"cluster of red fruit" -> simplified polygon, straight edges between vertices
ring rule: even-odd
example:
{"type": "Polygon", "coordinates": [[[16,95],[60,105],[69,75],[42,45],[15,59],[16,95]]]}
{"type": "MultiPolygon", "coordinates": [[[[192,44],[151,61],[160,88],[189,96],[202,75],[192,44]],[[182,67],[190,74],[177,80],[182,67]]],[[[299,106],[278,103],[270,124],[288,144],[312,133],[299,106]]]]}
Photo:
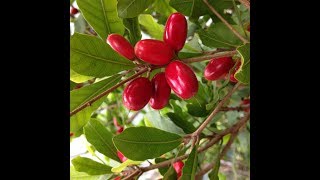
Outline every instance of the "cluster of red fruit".
{"type": "Polygon", "coordinates": [[[165,72],[161,72],[155,75],[151,81],[147,78],[143,77],[139,77],[131,81],[124,90],[123,99],[123,103],[128,109],[137,111],[143,108],[148,102],[153,109],[161,109],[166,106],[170,98],[171,88],[177,96],[183,99],[188,99],[193,97],[198,91],[198,81],[193,71],[189,66],[178,60],[171,61],[174,57],[184,46],[187,35],[187,22],[184,16],[180,12],[171,14],[166,23],[163,41],[151,39],[140,40],[134,47],[123,37],[117,34],[108,35],[107,42],[112,48],[114,50],[124,57],[133,61],[139,59],[152,65],[162,66],[166,67],[165,72]]]}

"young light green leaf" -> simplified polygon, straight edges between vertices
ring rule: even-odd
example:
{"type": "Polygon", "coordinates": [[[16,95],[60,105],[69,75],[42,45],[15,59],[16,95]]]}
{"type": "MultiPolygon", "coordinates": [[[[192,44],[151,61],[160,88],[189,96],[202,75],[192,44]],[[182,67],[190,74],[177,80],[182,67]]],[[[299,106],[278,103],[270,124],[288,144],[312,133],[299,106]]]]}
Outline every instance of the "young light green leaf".
{"type": "Polygon", "coordinates": [[[107,43],[96,37],[77,33],[76,33],[71,37],[70,46],[70,66],[73,70],[82,75],[88,76],[99,77],[103,77],[112,75],[117,73],[121,71],[130,69],[134,67],[134,64],[130,61],[121,56],[112,49],[107,43]]]}
{"type": "MultiPolygon", "coordinates": [[[[200,29],[197,31],[203,44],[209,47],[216,48],[234,48],[239,46],[242,45],[242,41],[235,35],[234,34],[225,24],[221,23],[216,23],[216,24],[211,26],[211,27],[206,30],[200,29]]],[[[238,26],[234,26],[235,28],[239,29],[239,27],[238,26]]]]}
{"type": "Polygon", "coordinates": [[[118,166],[112,168],[111,171],[115,173],[119,173],[123,171],[127,166],[132,165],[138,165],[142,163],[144,161],[135,161],[128,159],[126,161],[122,163],[118,166]]]}
{"type": "Polygon", "coordinates": [[[182,171],[182,175],[180,179],[181,180],[193,180],[195,179],[196,169],[197,171],[198,159],[197,146],[195,146],[192,150],[188,157],[187,161],[186,161],[182,171]]]}
{"type": "Polygon", "coordinates": [[[184,133],[189,134],[189,133],[193,133],[196,129],[190,122],[184,119],[177,113],[174,113],[170,112],[166,114],[171,120],[173,123],[182,129],[183,129],[184,133]]]}
{"type": "Polygon", "coordinates": [[[121,35],[124,33],[124,26],[121,19],[117,16],[117,0],[77,0],[77,3],[84,17],[91,26],[103,41],[105,41],[108,35],[109,34],[113,33],[117,33],[121,35]]]}
{"type": "Polygon", "coordinates": [[[81,75],[74,71],[75,70],[70,69],[70,80],[76,83],[81,83],[89,80],[94,78],[95,77],[81,75]]]}
{"type": "Polygon", "coordinates": [[[139,16],[139,22],[142,27],[142,30],[146,33],[152,37],[156,39],[161,40],[163,39],[164,30],[164,26],[157,23],[151,15],[147,14],[142,14],[140,15],[139,16]]]}
{"type": "Polygon", "coordinates": [[[99,175],[112,173],[111,171],[111,167],[104,164],[99,163],[89,158],[77,156],[79,157],[75,157],[77,158],[72,159],[72,163],[77,171],[82,172],[84,172],[90,175],[99,175]]]}
{"type": "Polygon", "coordinates": [[[70,180],[104,180],[109,179],[112,175],[113,174],[99,175],[90,175],[86,173],[82,172],[79,172],[75,170],[74,166],[71,166],[70,169],[70,180]]]}
{"type": "Polygon", "coordinates": [[[127,18],[123,19],[123,22],[129,34],[129,39],[131,44],[134,46],[141,38],[142,37],[140,28],[138,20],[138,17],[134,17],[136,18],[127,18]]]}
{"type": "Polygon", "coordinates": [[[235,74],[235,78],[239,81],[245,84],[249,84],[250,82],[250,43],[248,43],[238,48],[237,49],[241,57],[241,65],[237,72],[235,74]]]}
{"type": "Polygon", "coordinates": [[[130,127],[125,130],[120,134],[114,137],[113,141],[118,150],[122,152],[124,156],[132,160],[139,160],[137,161],[143,160],[150,159],[158,157],[167,152],[175,148],[182,143],[182,137],[178,135],[154,128],[148,127],[130,127]]]}
{"type": "Polygon", "coordinates": [[[84,129],[84,133],[88,142],[92,145],[93,145],[95,149],[106,156],[115,160],[120,161],[117,155],[117,150],[112,141],[113,135],[113,134],[106,129],[98,120],[92,119],[85,125],[84,129]]]}
{"type": "Polygon", "coordinates": [[[120,1],[119,1],[117,6],[118,12],[119,17],[122,18],[131,18],[136,17],[140,14],[152,4],[155,0],[122,0],[120,1]]]}
{"type": "Polygon", "coordinates": [[[177,180],[177,174],[173,167],[171,165],[170,167],[166,173],[164,174],[163,179],[164,180],[177,180]]]}

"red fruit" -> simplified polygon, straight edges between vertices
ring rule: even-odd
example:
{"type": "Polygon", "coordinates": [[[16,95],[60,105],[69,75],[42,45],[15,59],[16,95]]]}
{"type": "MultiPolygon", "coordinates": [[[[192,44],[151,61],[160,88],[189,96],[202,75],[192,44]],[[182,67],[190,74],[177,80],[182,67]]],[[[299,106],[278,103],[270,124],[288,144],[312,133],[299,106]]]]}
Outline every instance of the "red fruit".
{"type": "Polygon", "coordinates": [[[178,161],[174,163],[173,162],[173,166],[177,174],[177,179],[182,175],[182,171],[184,164],[182,161],[178,161]]]}
{"type": "Polygon", "coordinates": [[[123,102],[124,104],[128,109],[136,111],[142,109],[149,101],[151,97],[152,93],[152,85],[149,79],[148,79],[144,77],[140,77],[133,80],[133,81],[128,84],[124,90],[123,97],[123,102]]]}
{"type": "Polygon", "coordinates": [[[250,33],[250,24],[247,29],[250,33]]]}
{"type": "Polygon", "coordinates": [[[170,47],[170,46],[161,41],[157,40],[149,39],[144,39],[146,40],[141,40],[136,44],[134,49],[135,53],[136,56],[140,59],[148,63],[155,65],[163,65],[168,64],[173,57],[174,56],[174,52],[170,47]]]}
{"type": "Polygon", "coordinates": [[[134,52],[134,48],[132,46],[125,38],[118,34],[109,34],[107,38],[107,42],[111,47],[111,48],[122,56],[130,60],[134,60],[135,56],[134,52]]]}
{"type": "Polygon", "coordinates": [[[171,14],[166,23],[163,39],[166,44],[167,44],[173,49],[177,52],[181,50],[183,47],[185,43],[187,36],[187,23],[186,19],[184,15],[180,13],[175,13],[171,14]]]}
{"type": "Polygon", "coordinates": [[[244,99],[243,101],[242,99],[241,105],[246,105],[250,104],[250,99],[244,99]]]}
{"type": "Polygon", "coordinates": [[[223,58],[212,59],[206,67],[204,73],[204,77],[208,80],[214,81],[222,78],[226,75],[233,66],[234,64],[231,57],[221,57],[223,58]]]}
{"type": "Polygon", "coordinates": [[[241,62],[240,60],[238,61],[233,73],[230,75],[230,81],[236,83],[239,81],[237,79],[236,80],[234,76],[236,71],[240,68],[241,62]]]}
{"type": "Polygon", "coordinates": [[[121,125],[119,128],[118,126],[117,133],[118,134],[119,134],[123,132],[124,129],[121,125]]]}
{"type": "Polygon", "coordinates": [[[113,180],[121,180],[121,178],[122,177],[118,176],[113,180]]]}
{"type": "Polygon", "coordinates": [[[77,9],[73,7],[71,7],[70,14],[73,15],[77,14],[79,12],[78,9],[77,9]]]}
{"type": "Polygon", "coordinates": [[[183,99],[188,99],[194,96],[198,91],[198,82],[196,77],[192,69],[187,65],[180,61],[174,60],[176,61],[173,61],[167,66],[165,70],[165,74],[167,82],[171,88],[175,93],[177,96],[183,99]]]}
{"type": "Polygon", "coordinates": [[[165,73],[163,72],[156,74],[151,81],[153,89],[153,94],[149,102],[150,106],[154,109],[161,109],[166,106],[168,102],[170,97],[171,89],[166,80],[165,73]]]}
{"type": "Polygon", "coordinates": [[[121,162],[123,162],[127,160],[127,159],[118,149],[117,151],[117,155],[121,162]]]}

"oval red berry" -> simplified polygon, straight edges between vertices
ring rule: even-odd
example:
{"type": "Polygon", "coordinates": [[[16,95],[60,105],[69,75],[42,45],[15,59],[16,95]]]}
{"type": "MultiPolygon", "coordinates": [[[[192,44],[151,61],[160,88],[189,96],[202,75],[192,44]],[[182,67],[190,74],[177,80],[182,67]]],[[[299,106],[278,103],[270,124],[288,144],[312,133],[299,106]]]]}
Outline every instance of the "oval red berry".
{"type": "Polygon", "coordinates": [[[151,97],[152,93],[152,86],[150,80],[144,77],[140,77],[135,79],[128,84],[124,90],[123,97],[123,102],[124,104],[128,109],[136,111],[142,109],[149,101],[151,97]]]}
{"type": "Polygon", "coordinates": [[[173,166],[177,174],[177,178],[181,177],[182,173],[182,171],[184,164],[182,161],[178,161],[174,163],[173,162],[173,166]]]}
{"type": "Polygon", "coordinates": [[[118,34],[110,34],[107,38],[107,43],[110,45],[112,49],[122,56],[130,60],[134,60],[135,57],[134,50],[133,46],[122,36],[118,34]]]}
{"type": "Polygon", "coordinates": [[[167,66],[165,70],[165,74],[167,82],[171,88],[175,93],[177,96],[183,99],[188,99],[194,96],[198,91],[198,82],[196,77],[192,69],[187,65],[180,61],[174,60],[176,61],[173,61],[167,66]]]}
{"type": "Polygon", "coordinates": [[[185,43],[187,36],[187,23],[186,19],[184,15],[180,13],[175,13],[171,14],[166,23],[163,39],[166,44],[167,44],[173,49],[177,52],[181,50],[183,47],[185,43]]]}
{"type": "Polygon", "coordinates": [[[214,81],[222,78],[226,75],[233,66],[234,64],[231,57],[221,57],[223,58],[212,59],[206,67],[204,71],[204,77],[208,80],[214,81]]]}
{"type": "Polygon", "coordinates": [[[163,65],[168,64],[173,57],[174,56],[174,52],[170,47],[170,46],[161,41],[157,40],[149,39],[144,39],[146,40],[141,40],[136,44],[134,49],[135,53],[136,56],[140,59],[148,63],[155,65],[163,65]]]}
{"type": "Polygon", "coordinates": [[[171,89],[166,80],[164,72],[160,72],[154,76],[151,82],[153,87],[153,94],[149,102],[150,106],[154,109],[158,109],[157,110],[164,108],[167,104],[169,100],[171,91],[171,89]]]}

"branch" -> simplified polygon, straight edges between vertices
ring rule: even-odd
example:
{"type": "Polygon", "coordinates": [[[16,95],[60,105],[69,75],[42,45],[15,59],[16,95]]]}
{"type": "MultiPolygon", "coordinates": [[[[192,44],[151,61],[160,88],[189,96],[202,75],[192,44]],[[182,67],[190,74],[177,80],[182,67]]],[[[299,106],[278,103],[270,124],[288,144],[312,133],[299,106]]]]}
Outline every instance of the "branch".
{"type": "Polygon", "coordinates": [[[250,42],[244,38],[229,24],[215,9],[209,4],[208,0],[203,0],[203,1],[216,16],[231,30],[239,39],[245,43],[246,43],[250,42]]]}
{"type": "Polygon", "coordinates": [[[246,0],[239,0],[240,3],[243,4],[246,8],[250,10],[250,1],[246,0]]]}
{"type": "MultiPolygon", "coordinates": [[[[249,119],[250,112],[248,112],[241,120],[234,125],[218,134],[204,146],[197,149],[198,153],[200,153],[208,149],[216,143],[226,135],[231,133],[232,132],[239,131],[239,130],[249,119]]],[[[186,154],[175,158],[171,159],[161,162],[157,164],[151,165],[147,167],[140,167],[141,171],[144,172],[154,169],[165,167],[166,167],[173,163],[177,161],[183,160],[188,158],[188,154],[186,154]]]]}
{"type": "Polygon", "coordinates": [[[209,60],[213,58],[225,57],[229,57],[234,55],[238,52],[235,50],[231,51],[219,52],[209,55],[208,55],[197,57],[182,59],[183,62],[188,63],[198,62],[206,60],[209,60]]]}
{"type": "Polygon", "coordinates": [[[136,169],[135,171],[128,176],[123,179],[124,180],[130,180],[134,178],[134,177],[140,173],[141,173],[140,169],[136,169]]]}
{"type": "Polygon", "coordinates": [[[250,108],[250,106],[240,106],[238,107],[223,107],[219,110],[222,111],[244,111],[250,108]]]}
{"type": "Polygon", "coordinates": [[[126,124],[127,124],[131,123],[134,119],[140,112],[141,111],[137,111],[129,118],[128,119],[126,122],[126,124]]]}
{"type": "Polygon", "coordinates": [[[103,97],[122,85],[131,80],[148,71],[148,68],[144,68],[139,71],[139,72],[128,78],[115,85],[107,90],[98,95],[87,102],[83,104],[74,110],[70,112],[70,116],[74,115],[75,114],[85,108],[89,106],[91,106],[91,104],[103,97]]]}
{"type": "Polygon", "coordinates": [[[201,125],[196,131],[191,134],[191,136],[196,137],[194,136],[199,136],[205,127],[210,123],[213,118],[219,111],[227,100],[230,98],[233,93],[234,93],[241,83],[239,81],[233,88],[224,98],[224,99],[221,100],[217,106],[209,116],[201,125]]]}
{"type": "MultiPolygon", "coordinates": [[[[220,152],[219,158],[221,159],[225,154],[230,147],[233,142],[234,141],[236,136],[237,136],[239,131],[242,126],[246,124],[250,117],[250,110],[240,121],[231,128],[224,131],[224,132],[218,135],[221,136],[221,134],[226,134],[224,135],[231,133],[231,136],[228,142],[225,146],[221,153],[220,152]]],[[[213,162],[197,173],[196,178],[197,180],[213,168],[215,163],[213,162]]],[[[220,140],[223,136],[218,138],[213,139],[213,142],[210,142],[206,145],[210,144],[214,144],[220,140]]]]}

